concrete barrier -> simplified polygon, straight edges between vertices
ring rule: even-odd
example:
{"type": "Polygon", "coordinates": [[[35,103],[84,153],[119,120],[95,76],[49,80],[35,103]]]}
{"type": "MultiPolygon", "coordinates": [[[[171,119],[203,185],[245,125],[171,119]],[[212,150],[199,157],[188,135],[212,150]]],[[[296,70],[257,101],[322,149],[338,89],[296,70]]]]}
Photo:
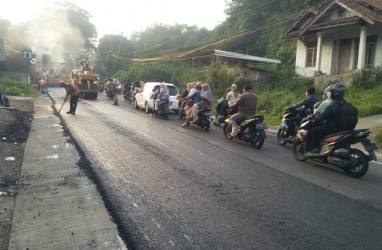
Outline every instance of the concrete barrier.
{"type": "Polygon", "coordinates": [[[34,111],[34,98],[32,97],[25,97],[11,96],[7,96],[9,101],[9,105],[10,107],[21,111],[32,112],[34,111]]]}

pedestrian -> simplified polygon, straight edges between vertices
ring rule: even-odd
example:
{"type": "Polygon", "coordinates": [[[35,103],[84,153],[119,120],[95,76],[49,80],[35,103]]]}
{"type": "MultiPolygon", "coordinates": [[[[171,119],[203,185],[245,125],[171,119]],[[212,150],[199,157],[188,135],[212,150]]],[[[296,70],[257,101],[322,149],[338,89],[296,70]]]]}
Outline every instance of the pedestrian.
{"type": "Polygon", "coordinates": [[[67,112],[65,113],[75,115],[76,110],[79,97],[80,93],[80,89],[76,86],[70,83],[65,83],[64,81],[60,80],[59,83],[60,86],[65,88],[66,92],[66,96],[64,102],[66,101],[69,95],[71,96],[70,99],[70,110],[67,112]]]}

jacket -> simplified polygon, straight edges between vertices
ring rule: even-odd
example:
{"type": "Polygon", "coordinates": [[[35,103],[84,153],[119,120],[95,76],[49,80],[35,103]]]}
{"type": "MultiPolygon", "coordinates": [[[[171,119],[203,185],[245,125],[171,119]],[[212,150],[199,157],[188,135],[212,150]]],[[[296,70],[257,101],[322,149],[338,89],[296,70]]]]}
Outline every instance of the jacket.
{"type": "Polygon", "coordinates": [[[235,104],[231,106],[231,109],[237,108],[238,106],[239,110],[238,113],[248,116],[255,116],[256,112],[257,105],[258,99],[257,95],[251,91],[246,91],[241,95],[235,104]]]}
{"type": "Polygon", "coordinates": [[[326,106],[324,110],[314,116],[317,121],[325,121],[324,125],[323,126],[329,129],[334,133],[338,132],[342,129],[340,129],[341,125],[340,117],[341,111],[341,105],[338,104],[344,104],[345,100],[335,100],[326,106]]]}

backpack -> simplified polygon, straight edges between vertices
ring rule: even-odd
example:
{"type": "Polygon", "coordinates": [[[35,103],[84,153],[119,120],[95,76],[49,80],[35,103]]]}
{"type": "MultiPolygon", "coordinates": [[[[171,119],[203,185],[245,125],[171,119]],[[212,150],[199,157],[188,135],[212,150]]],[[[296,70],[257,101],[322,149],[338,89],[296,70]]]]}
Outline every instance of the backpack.
{"type": "Polygon", "coordinates": [[[343,130],[354,130],[358,122],[358,111],[356,107],[345,101],[344,104],[337,102],[341,107],[340,116],[340,123],[341,121],[340,129],[343,130]]]}

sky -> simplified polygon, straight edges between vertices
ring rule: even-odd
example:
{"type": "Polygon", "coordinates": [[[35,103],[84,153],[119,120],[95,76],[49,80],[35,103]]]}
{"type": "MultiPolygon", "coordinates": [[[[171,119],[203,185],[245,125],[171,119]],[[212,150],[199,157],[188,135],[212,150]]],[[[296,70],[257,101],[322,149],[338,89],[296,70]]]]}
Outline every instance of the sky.
{"type": "MultiPolygon", "coordinates": [[[[99,39],[106,34],[121,34],[125,37],[130,37],[131,33],[142,31],[154,24],[162,24],[169,25],[180,24],[195,25],[199,27],[204,27],[210,30],[226,19],[224,11],[226,7],[226,0],[128,0],[70,0],[68,1],[88,11],[94,17],[90,20],[96,27],[99,39]]],[[[9,20],[12,24],[17,24],[21,22],[26,22],[37,17],[43,12],[44,8],[52,4],[56,0],[2,0],[0,6],[0,18],[9,20]]]]}

